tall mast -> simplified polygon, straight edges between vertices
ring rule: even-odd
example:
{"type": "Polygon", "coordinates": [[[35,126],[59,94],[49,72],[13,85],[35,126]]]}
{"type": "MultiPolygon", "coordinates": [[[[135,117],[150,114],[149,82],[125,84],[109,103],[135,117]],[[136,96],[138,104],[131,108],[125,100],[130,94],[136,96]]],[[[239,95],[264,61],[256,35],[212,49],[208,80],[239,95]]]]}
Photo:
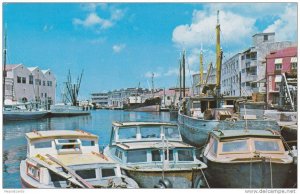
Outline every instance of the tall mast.
{"type": "Polygon", "coordinates": [[[152,97],[154,97],[154,73],[152,71],[152,87],[151,92],[152,90],[151,94],[152,92],[152,97]]]}
{"type": "Polygon", "coordinates": [[[199,85],[203,84],[203,56],[202,43],[201,45],[200,60],[200,74],[199,85]]]}
{"type": "Polygon", "coordinates": [[[186,93],[185,90],[186,90],[185,85],[185,49],[183,52],[182,62],[183,74],[183,96],[184,98],[186,93]]]}
{"type": "MultiPolygon", "coordinates": [[[[216,95],[218,99],[220,96],[220,88],[221,72],[222,54],[221,50],[220,41],[220,31],[219,14],[219,9],[217,12],[217,18],[216,35],[216,95]]],[[[219,107],[219,103],[217,100],[217,107],[219,107]]]]}
{"type": "Polygon", "coordinates": [[[183,99],[182,98],[182,63],[180,58],[179,61],[179,86],[180,84],[179,89],[179,100],[183,99]]]}
{"type": "Polygon", "coordinates": [[[6,56],[7,52],[6,45],[6,37],[7,39],[6,34],[6,28],[5,26],[4,39],[3,44],[4,42],[3,49],[4,47],[3,52],[3,106],[4,108],[5,96],[5,86],[6,70],[6,56]]]}

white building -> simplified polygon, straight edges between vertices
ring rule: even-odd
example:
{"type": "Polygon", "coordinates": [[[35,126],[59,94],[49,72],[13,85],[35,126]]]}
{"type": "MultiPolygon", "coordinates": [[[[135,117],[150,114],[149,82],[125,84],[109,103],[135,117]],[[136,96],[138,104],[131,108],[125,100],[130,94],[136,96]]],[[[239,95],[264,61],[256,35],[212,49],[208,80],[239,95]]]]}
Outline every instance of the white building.
{"type": "Polygon", "coordinates": [[[54,74],[49,70],[41,70],[37,67],[31,67],[27,68],[22,64],[15,65],[6,65],[5,91],[5,99],[8,100],[22,102],[40,102],[45,105],[47,104],[50,105],[55,103],[56,87],[56,80],[54,74]]]}
{"type": "Polygon", "coordinates": [[[232,57],[228,60],[222,64],[221,77],[221,94],[228,96],[240,96],[241,90],[240,84],[241,62],[241,53],[238,53],[232,57]]]}
{"type": "Polygon", "coordinates": [[[221,94],[225,95],[234,96],[252,96],[252,94],[257,92],[262,93],[266,92],[265,78],[266,74],[266,57],[271,51],[280,49],[288,47],[295,45],[295,43],[287,41],[279,42],[275,42],[275,33],[259,33],[252,36],[252,47],[251,47],[240,53],[235,54],[235,55],[227,60],[224,60],[222,64],[221,79],[221,94]]]}
{"type": "Polygon", "coordinates": [[[95,106],[108,107],[109,99],[109,93],[107,92],[99,92],[97,93],[92,93],[91,96],[92,104],[93,104],[97,105],[95,106]]]}

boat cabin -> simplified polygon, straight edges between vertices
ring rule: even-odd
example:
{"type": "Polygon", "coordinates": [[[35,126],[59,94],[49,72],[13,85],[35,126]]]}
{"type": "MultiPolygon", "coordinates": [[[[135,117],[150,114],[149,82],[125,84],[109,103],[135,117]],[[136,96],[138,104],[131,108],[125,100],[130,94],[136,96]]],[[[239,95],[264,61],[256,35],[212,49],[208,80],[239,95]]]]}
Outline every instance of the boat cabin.
{"type": "Polygon", "coordinates": [[[42,132],[37,131],[31,132],[26,134],[27,142],[27,157],[33,157],[38,154],[45,153],[57,155],[70,154],[79,154],[95,152],[99,152],[98,137],[96,136],[81,130],[74,131],[68,130],[58,130],[56,131],[40,131],[42,132]]]}
{"type": "Polygon", "coordinates": [[[175,163],[195,161],[196,157],[194,147],[191,146],[182,142],[182,139],[177,125],[170,123],[161,123],[132,122],[128,122],[124,123],[115,122],[113,125],[111,137],[110,148],[110,152],[113,158],[117,160],[119,163],[128,164],[146,163],[145,164],[167,161],[175,163]]]}
{"type": "Polygon", "coordinates": [[[81,130],[71,131],[73,130],[59,130],[55,131],[36,131],[25,134],[28,142],[27,151],[27,159],[21,162],[20,169],[21,173],[22,183],[27,187],[48,188],[57,187],[64,188],[68,187],[69,181],[80,187],[80,184],[76,184],[76,180],[72,181],[72,177],[65,172],[66,168],[70,168],[81,178],[87,181],[92,185],[96,187],[106,187],[112,178],[121,177],[121,172],[119,167],[116,163],[99,152],[98,138],[97,136],[81,130]],[[53,158],[61,163],[59,163],[50,158],[53,158]]]}
{"type": "Polygon", "coordinates": [[[156,141],[162,141],[163,138],[169,141],[179,141],[181,142],[182,140],[178,127],[176,124],[169,123],[151,122],[124,122],[122,123],[118,122],[114,122],[113,125],[112,129],[110,145],[114,145],[118,143],[132,142],[136,142],[141,141],[139,142],[156,141]]]}
{"type": "Polygon", "coordinates": [[[281,137],[279,133],[271,130],[215,130],[210,132],[207,145],[204,151],[204,155],[211,160],[214,161],[232,162],[236,161],[236,162],[247,159],[252,158],[252,159],[264,157],[271,158],[275,160],[285,160],[288,154],[285,150],[281,137]]]}

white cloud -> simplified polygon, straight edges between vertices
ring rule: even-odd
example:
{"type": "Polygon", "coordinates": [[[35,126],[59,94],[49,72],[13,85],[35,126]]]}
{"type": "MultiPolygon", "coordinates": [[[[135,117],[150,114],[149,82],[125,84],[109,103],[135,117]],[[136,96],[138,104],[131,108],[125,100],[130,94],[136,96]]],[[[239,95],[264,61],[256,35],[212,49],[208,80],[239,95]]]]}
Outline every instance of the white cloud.
{"type": "MultiPolygon", "coordinates": [[[[217,18],[216,13],[208,12],[207,10],[203,10],[199,11],[196,10],[193,12],[192,23],[178,26],[174,29],[172,39],[175,44],[180,47],[188,48],[192,48],[199,47],[202,42],[205,48],[210,47],[215,44],[215,30],[217,18]]],[[[238,45],[242,43],[241,39],[249,38],[255,30],[254,23],[255,25],[255,20],[251,18],[235,14],[229,11],[225,12],[220,12],[221,34],[221,38],[222,44],[238,44],[238,45]]]]}
{"type": "Polygon", "coordinates": [[[43,30],[45,32],[51,31],[53,29],[53,25],[44,25],[43,30]]]}
{"type": "Polygon", "coordinates": [[[279,19],[275,20],[273,24],[269,25],[264,31],[265,32],[275,32],[275,37],[277,41],[294,40],[296,39],[297,35],[297,7],[296,5],[288,4],[285,8],[283,13],[279,15],[279,19]]]}
{"type": "Polygon", "coordinates": [[[172,68],[174,69],[170,69],[162,75],[166,76],[175,76],[179,75],[179,69],[177,68],[172,68]]]}
{"type": "Polygon", "coordinates": [[[73,19],[73,24],[78,25],[83,25],[85,27],[100,26],[101,29],[105,29],[109,28],[113,26],[113,23],[109,20],[103,19],[99,17],[96,13],[90,13],[85,20],[77,19],[78,18],[73,19]]]}
{"type": "Polygon", "coordinates": [[[147,78],[152,78],[152,73],[153,75],[153,77],[156,78],[161,77],[161,73],[157,72],[146,72],[144,76],[147,78]]]}
{"type": "Polygon", "coordinates": [[[126,46],[125,44],[119,44],[117,45],[113,45],[113,47],[112,48],[115,53],[118,53],[122,51],[126,46]]]}
{"type": "Polygon", "coordinates": [[[87,28],[95,28],[97,33],[98,31],[102,29],[107,29],[113,27],[117,22],[123,18],[125,14],[125,10],[119,9],[112,7],[108,10],[108,6],[107,4],[97,3],[91,3],[86,5],[85,6],[84,4],[83,9],[88,11],[89,12],[85,19],[74,18],[73,21],[73,25],[78,26],[76,25],[81,25],[87,28]],[[109,11],[110,16],[108,17],[110,18],[103,18],[98,14],[96,9],[97,7],[101,7],[102,11],[109,11]]]}

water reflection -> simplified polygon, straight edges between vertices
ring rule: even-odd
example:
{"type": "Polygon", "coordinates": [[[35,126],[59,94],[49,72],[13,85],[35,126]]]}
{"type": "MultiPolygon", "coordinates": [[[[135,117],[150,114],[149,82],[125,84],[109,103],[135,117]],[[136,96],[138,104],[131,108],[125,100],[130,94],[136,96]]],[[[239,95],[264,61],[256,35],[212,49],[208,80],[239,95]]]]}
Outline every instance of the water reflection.
{"type": "Polygon", "coordinates": [[[21,188],[20,180],[19,167],[20,161],[26,159],[26,144],[25,133],[35,130],[68,130],[81,129],[97,135],[99,136],[99,143],[102,147],[108,144],[111,131],[111,123],[114,121],[163,121],[167,122],[171,120],[168,112],[156,113],[133,112],[110,110],[94,110],[90,116],[68,117],[47,118],[39,120],[24,121],[4,122],[3,129],[3,188],[21,188]]]}

